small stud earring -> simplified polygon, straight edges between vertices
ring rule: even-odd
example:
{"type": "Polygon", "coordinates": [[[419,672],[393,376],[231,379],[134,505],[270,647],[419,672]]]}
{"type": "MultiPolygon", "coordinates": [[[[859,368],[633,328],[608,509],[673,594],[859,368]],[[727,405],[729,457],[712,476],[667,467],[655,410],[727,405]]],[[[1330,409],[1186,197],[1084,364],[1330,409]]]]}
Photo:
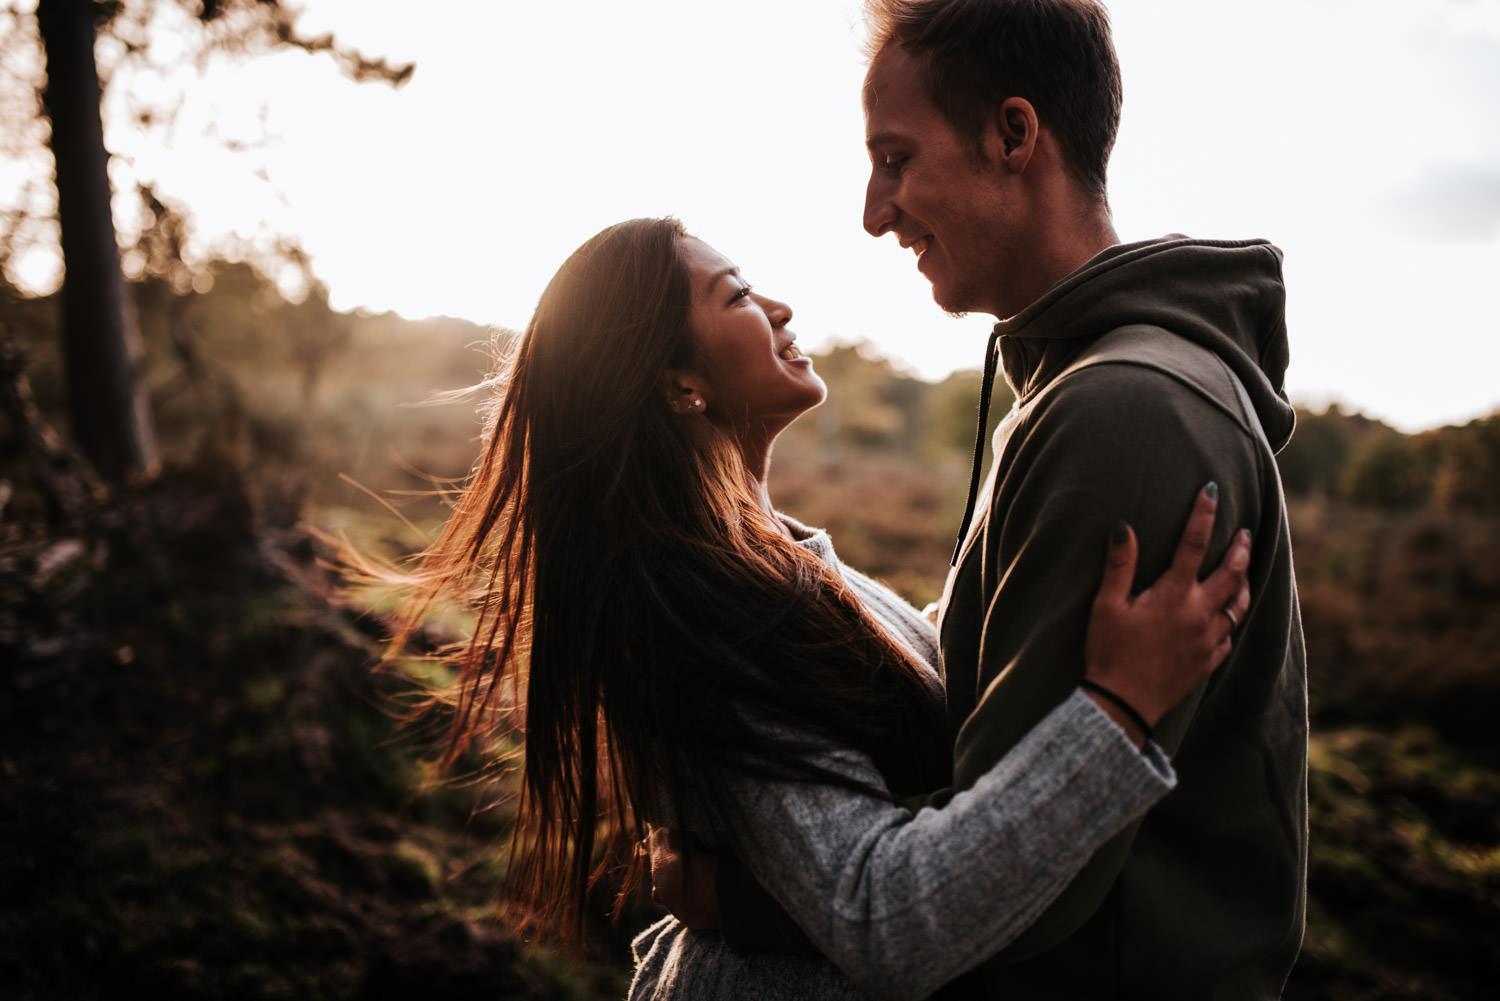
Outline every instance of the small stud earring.
{"type": "Polygon", "coordinates": [[[688,403],[688,408],[691,410],[697,410],[704,407],[704,401],[699,398],[693,398],[688,403]]]}

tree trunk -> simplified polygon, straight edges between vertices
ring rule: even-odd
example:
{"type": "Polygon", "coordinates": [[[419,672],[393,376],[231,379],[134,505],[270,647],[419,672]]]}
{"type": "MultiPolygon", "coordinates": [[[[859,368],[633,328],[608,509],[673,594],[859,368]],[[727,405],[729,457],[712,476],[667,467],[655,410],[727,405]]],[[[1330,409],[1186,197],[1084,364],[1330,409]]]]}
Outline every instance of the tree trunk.
{"type": "Polygon", "coordinates": [[[51,125],[65,274],[61,297],[61,325],[69,411],[74,437],[104,480],[118,482],[155,472],[156,450],[142,380],[143,357],[132,304],[126,295],[112,215],[100,113],[101,93],[94,56],[94,3],[90,0],[39,0],[36,15],[46,54],[47,80],[43,100],[51,125]]]}

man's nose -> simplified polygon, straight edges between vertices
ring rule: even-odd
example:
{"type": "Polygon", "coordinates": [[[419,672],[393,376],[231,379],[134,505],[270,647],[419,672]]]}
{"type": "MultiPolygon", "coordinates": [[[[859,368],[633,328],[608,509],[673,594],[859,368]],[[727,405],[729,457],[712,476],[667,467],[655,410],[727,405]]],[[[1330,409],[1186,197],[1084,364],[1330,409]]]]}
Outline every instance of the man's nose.
{"type": "Polygon", "coordinates": [[[872,236],[878,237],[891,228],[896,220],[897,213],[885,190],[886,185],[880,177],[872,175],[868,182],[863,217],[863,224],[866,231],[872,236]]]}

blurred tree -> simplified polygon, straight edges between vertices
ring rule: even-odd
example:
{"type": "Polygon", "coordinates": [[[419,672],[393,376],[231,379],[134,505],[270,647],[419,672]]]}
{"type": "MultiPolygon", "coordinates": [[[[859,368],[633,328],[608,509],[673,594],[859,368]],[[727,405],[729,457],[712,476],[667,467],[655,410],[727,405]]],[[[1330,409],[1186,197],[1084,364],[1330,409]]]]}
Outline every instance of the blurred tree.
{"type": "Polygon", "coordinates": [[[67,394],[74,437],[99,473],[111,482],[154,471],[156,450],[140,376],[141,350],[132,307],[125,295],[110,203],[110,191],[100,115],[101,92],[93,53],[95,4],[88,0],[39,0],[36,20],[46,53],[47,83],[42,99],[52,124],[50,143],[56,163],[57,199],[65,273],[61,298],[61,321],[67,394]]]}
{"type": "Polygon", "coordinates": [[[1295,432],[1290,441],[1276,457],[1285,490],[1290,494],[1301,496],[1335,494],[1353,445],[1354,430],[1340,408],[1334,405],[1319,414],[1298,407],[1295,432]]]}
{"type": "MultiPolygon", "coordinates": [[[[981,376],[978,371],[959,371],[935,385],[901,372],[866,343],[836,345],[816,355],[816,369],[828,385],[828,400],[810,416],[793,424],[782,438],[783,448],[819,452],[827,459],[837,461],[849,453],[883,452],[932,459],[970,456],[974,443],[977,406],[981,376]]],[[[1012,404],[1014,397],[1003,381],[996,382],[986,439],[1012,404]]]]}
{"type": "Polygon", "coordinates": [[[1431,494],[1433,478],[1430,466],[1412,439],[1391,430],[1388,434],[1373,438],[1357,451],[1344,472],[1341,485],[1344,496],[1355,503],[1390,510],[1408,510],[1422,506],[1431,494]]]}
{"type": "Polygon", "coordinates": [[[1431,502],[1441,511],[1468,510],[1483,514],[1500,514],[1500,413],[1486,418],[1472,421],[1462,426],[1445,427],[1419,435],[1418,444],[1434,469],[1431,502]]]}
{"type": "MultiPolygon", "coordinates": [[[[967,457],[973,450],[977,428],[977,411],[983,374],[976,370],[962,370],[951,374],[929,390],[929,416],[927,438],[928,448],[938,452],[950,450],[967,457]]],[[[1014,403],[1014,394],[1003,378],[996,377],[984,437],[988,443],[999,423],[1014,403]]]]}
{"type": "MultiPolygon", "coordinates": [[[[123,286],[100,113],[110,75],[101,76],[95,57],[96,38],[105,33],[119,43],[121,63],[148,60],[153,28],[161,11],[175,8],[199,27],[195,36],[186,39],[179,58],[202,69],[212,51],[254,56],[288,47],[330,56],[351,79],[402,84],[412,75],[413,65],[395,66],[337,45],[332,35],[305,36],[296,29],[297,13],[271,0],[37,0],[36,27],[45,51],[47,82],[42,101],[52,123],[48,143],[54,157],[61,250],[64,262],[62,325],[69,408],[75,438],[99,471],[113,482],[149,472],[155,464],[155,449],[141,385],[139,338],[123,286]]],[[[16,237],[33,207],[24,199],[7,207],[7,229],[0,236],[0,264],[8,264],[15,251],[16,237]]],[[[137,124],[148,128],[163,115],[162,109],[138,108],[132,112],[137,124]]],[[[25,11],[9,3],[0,13],[12,26],[25,24],[25,11]]],[[[148,214],[164,204],[143,185],[142,193],[148,214]]],[[[294,255],[294,262],[306,278],[306,258],[294,255]]],[[[166,244],[180,262],[181,242],[166,244]]]]}
{"type": "Polygon", "coordinates": [[[915,381],[896,372],[888,360],[868,354],[868,347],[851,344],[834,346],[817,359],[817,369],[828,385],[828,398],[815,415],[816,428],[826,454],[836,455],[845,447],[901,449],[910,440],[914,423],[918,418],[913,394],[902,389],[901,383],[915,381]]]}
{"type": "Polygon", "coordinates": [[[300,304],[285,304],[281,310],[283,326],[289,347],[299,370],[302,406],[307,410],[312,407],[328,363],[335,353],[349,341],[352,320],[347,316],[335,313],[330,306],[326,287],[318,282],[300,304]]]}

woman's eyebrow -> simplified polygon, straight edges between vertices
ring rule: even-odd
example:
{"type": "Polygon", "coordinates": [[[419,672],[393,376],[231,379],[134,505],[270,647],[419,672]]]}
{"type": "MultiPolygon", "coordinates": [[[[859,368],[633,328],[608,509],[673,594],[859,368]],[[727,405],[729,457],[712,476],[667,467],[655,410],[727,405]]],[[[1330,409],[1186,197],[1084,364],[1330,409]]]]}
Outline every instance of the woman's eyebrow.
{"type": "Polygon", "coordinates": [[[721,279],[727,276],[736,275],[740,274],[738,266],[730,266],[713,273],[709,278],[706,287],[706,291],[711,293],[721,279]]]}

